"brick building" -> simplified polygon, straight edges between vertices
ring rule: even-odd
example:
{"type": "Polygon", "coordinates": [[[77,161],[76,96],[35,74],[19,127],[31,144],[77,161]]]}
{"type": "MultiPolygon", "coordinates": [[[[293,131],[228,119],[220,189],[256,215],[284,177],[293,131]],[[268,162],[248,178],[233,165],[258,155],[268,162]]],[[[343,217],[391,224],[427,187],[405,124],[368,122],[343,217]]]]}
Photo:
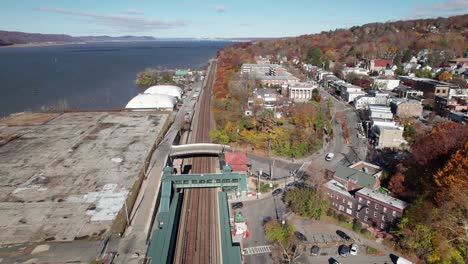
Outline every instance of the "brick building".
{"type": "Polygon", "coordinates": [[[357,219],[365,225],[384,230],[389,230],[401,217],[408,204],[402,201],[388,195],[380,192],[380,178],[383,172],[377,165],[361,161],[348,167],[342,166],[338,166],[332,179],[324,185],[325,193],[328,198],[332,208],[350,217],[357,219]]]}

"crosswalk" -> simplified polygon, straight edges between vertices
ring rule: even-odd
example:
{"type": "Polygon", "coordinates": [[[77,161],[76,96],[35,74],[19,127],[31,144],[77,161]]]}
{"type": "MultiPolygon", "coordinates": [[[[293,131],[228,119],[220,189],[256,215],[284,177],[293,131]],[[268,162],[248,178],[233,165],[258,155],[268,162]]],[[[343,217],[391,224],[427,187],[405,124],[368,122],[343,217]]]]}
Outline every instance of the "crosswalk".
{"type": "Polygon", "coordinates": [[[245,255],[250,255],[259,254],[270,253],[271,251],[270,246],[258,246],[256,247],[244,248],[242,252],[244,256],[245,255]]]}

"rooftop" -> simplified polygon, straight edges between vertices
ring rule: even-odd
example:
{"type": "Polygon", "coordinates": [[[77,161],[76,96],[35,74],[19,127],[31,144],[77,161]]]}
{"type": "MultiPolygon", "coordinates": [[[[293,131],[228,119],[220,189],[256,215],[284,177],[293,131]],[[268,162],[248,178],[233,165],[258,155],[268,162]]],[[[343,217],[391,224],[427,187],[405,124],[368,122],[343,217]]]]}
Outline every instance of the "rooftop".
{"type": "Polygon", "coordinates": [[[376,174],[378,173],[370,174],[365,172],[365,171],[348,167],[342,165],[338,165],[335,172],[334,176],[346,181],[352,182],[357,185],[363,187],[373,188],[379,175],[376,174]]]}
{"type": "Polygon", "coordinates": [[[360,194],[363,196],[365,196],[377,201],[379,201],[383,203],[391,206],[398,209],[403,210],[409,205],[406,202],[385,194],[383,194],[377,191],[374,191],[368,188],[363,188],[356,193],[356,194],[360,194]]]}
{"type": "Polygon", "coordinates": [[[144,167],[145,161],[153,145],[168,119],[168,115],[151,112],[71,112],[67,113],[26,113],[14,115],[0,120],[0,138],[8,139],[0,142],[0,170],[3,174],[0,178],[0,209],[2,213],[0,220],[0,244],[35,242],[47,240],[54,241],[70,241],[77,238],[96,237],[110,229],[115,215],[119,212],[128,193],[144,167]]]}
{"type": "Polygon", "coordinates": [[[247,156],[245,152],[226,152],[225,154],[224,152],[225,160],[227,165],[231,166],[232,170],[235,171],[241,171],[245,172],[248,171],[248,161],[247,156]]]}
{"type": "Polygon", "coordinates": [[[331,180],[324,184],[329,189],[335,191],[347,197],[352,197],[352,196],[345,188],[342,184],[335,180],[331,180]]]}

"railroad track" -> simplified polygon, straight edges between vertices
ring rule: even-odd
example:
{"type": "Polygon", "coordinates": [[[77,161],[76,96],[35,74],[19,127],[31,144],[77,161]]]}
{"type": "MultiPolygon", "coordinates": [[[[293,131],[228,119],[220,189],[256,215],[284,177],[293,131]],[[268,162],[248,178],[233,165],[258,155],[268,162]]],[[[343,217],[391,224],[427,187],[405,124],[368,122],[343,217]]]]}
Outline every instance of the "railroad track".
{"type": "MultiPolygon", "coordinates": [[[[191,264],[214,264],[221,263],[221,254],[218,240],[219,234],[217,210],[218,206],[216,189],[210,188],[202,188],[200,189],[188,189],[184,190],[184,195],[182,209],[174,258],[174,263],[191,264]]],[[[199,119],[193,121],[198,122],[195,138],[195,142],[190,143],[210,143],[209,132],[212,128],[211,115],[211,90],[214,80],[216,66],[216,62],[213,62],[211,68],[204,90],[200,99],[199,119]]],[[[216,168],[216,159],[208,157],[197,157],[192,159],[192,174],[213,173],[216,168]]]]}

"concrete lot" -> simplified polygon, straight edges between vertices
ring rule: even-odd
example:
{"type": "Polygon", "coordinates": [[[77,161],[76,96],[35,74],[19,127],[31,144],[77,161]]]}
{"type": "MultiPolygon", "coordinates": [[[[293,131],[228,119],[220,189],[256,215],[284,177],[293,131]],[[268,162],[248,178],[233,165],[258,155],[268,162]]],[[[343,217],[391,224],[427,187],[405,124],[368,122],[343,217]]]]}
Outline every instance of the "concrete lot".
{"type": "Polygon", "coordinates": [[[0,120],[0,245],[46,241],[69,241],[79,238],[85,238],[98,236],[108,231],[116,215],[121,209],[130,189],[144,166],[144,162],[168,118],[168,114],[152,112],[73,112],[61,114],[19,114],[0,120]]]}

